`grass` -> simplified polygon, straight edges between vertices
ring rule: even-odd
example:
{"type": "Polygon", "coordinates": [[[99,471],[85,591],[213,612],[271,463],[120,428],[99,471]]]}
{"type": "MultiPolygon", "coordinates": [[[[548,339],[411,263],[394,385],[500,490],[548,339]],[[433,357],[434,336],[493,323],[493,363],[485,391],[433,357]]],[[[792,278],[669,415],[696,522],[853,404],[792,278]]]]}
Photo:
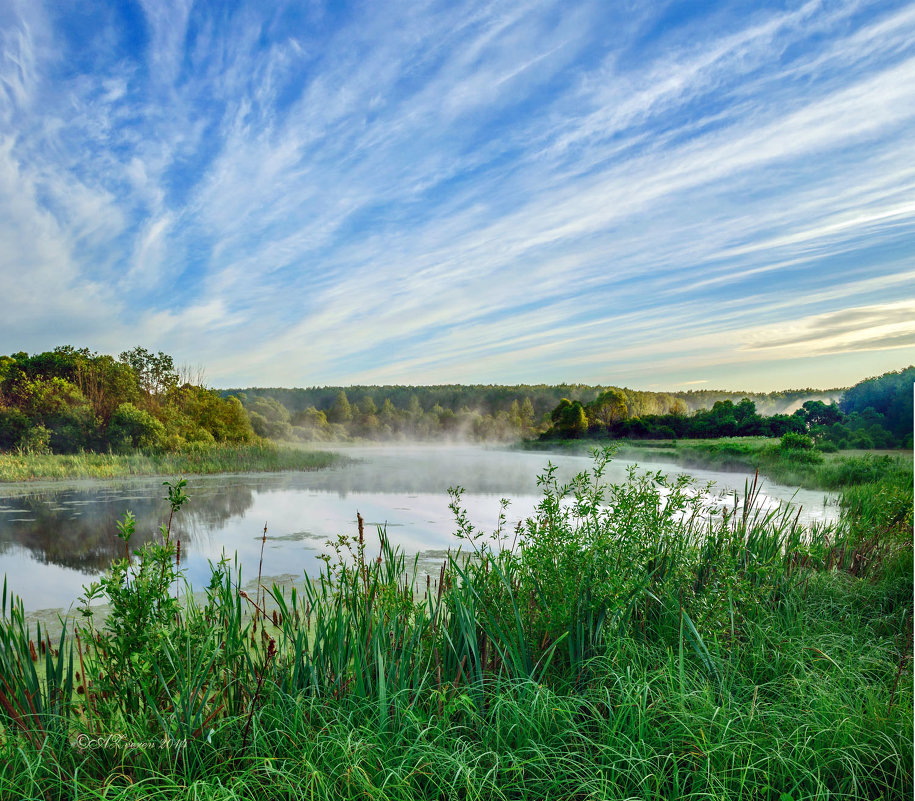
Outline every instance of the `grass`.
{"type": "MultiPolygon", "coordinates": [[[[911,524],[884,514],[888,477],[860,484],[844,505],[841,525],[802,529],[789,512],[760,512],[752,484],[740,506],[708,518],[687,480],[635,475],[619,485],[604,484],[605,455],[566,487],[549,468],[541,478],[543,497],[535,515],[516,531],[481,532],[468,520],[457,488],[451,500],[463,552],[451,554],[428,580],[382,535],[381,553],[368,555],[361,535],[340,538],[323,571],[300,592],[271,586],[276,614],[261,615],[259,598],[244,595],[239,566],[217,563],[204,601],[175,605],[171,583],[177,571],[166,525],[161,542],[112,570],[106,586],[113,608],[103,626],[87,619],[76,642],[67,631],[53,647],[26,626],[21,606],[3,599],[0,641],[0,798],[581,799],[592,798],[785,799],[906,799],[913,793],[912,570],[911,524]]],[[[176,512],[183,503],[179,486],[170,495],[176,512]]]]}
{"type": "MultiPolygon", "coordinates": [[[[689,466],[729,471],[758,472],[780,483],[814,489],[841,490],[854,485],[870,483],[887,473],[910,474],[912,467],[912,452],[880,450],[870,451],[852,450],[829,453],[816,450],[808,451],[780,447],[778,439],[762,437],[724,437],[713,439],[647,440],[602,440],[616,449],[618,456],[625,459],[668,460],[689,466]]],[[[593,445],[592,440],[558,440],[549,443],[546,449],[580,453],[589,452],[593,445]]],[[[533,441],[520,445],[527,450],[544,450],[543,444],[533,441]]]]}
{"type": "Polygon", "coordinates": [[[140,451],[128,454],[86,452],[77,454],[34,454],[0,453],[0,482],[92,478],[105,479],[129,476],[152,475],[205,474],[232,472],[266,472],[292,470],[314,470],[329,466],[338,460],[337,455],[326,451],[279,447],[271,443],[247,445],[219,445],[191,448],[177,452],[157,453],[140,451]]]}

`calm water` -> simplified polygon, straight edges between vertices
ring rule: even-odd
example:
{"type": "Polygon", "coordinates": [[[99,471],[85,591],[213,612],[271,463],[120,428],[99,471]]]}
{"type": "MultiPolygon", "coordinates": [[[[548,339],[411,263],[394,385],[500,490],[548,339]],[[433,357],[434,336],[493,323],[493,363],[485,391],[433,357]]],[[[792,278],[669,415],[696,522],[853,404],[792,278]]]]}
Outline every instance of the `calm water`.
{"type": "MultiPolygon", "coordinates": [[[[355,533],[356,512],[361,512],[376,543],[375,525],[386,525],[390,539],[410,552],[444,549],[456,543],[447,489],[458,484],[466,490],[462,501],[474,525],[487,531],[495,527],[501,497],[510,498],[509,524],[531,514],[540,496],[535,478],[551,460],[565,480],[592,465],[589,457],[511,452],[468,447],[401,447],[348,448],[345,452],[359,461],[315,473],[248,474],[189,478],[187,492],[192,498],[173,523],[173,535],[180,538],[189,579],[199,588],[209,576],[208,561],[237,553],[246,579],[256,578],[264,524],[269,528],[263,558],[263,575],[276,579],[301,579],[303,571],[316,572],[321,565],[316,558],[328,537],[355,533]]],[[[129,509],[137,518],[137,540],[148,539],[168,515],[161,477],[107,482],[95,481],[18,484],[0,484],[0,574],[5,574],[10,588],[22,597],[28,610],[70,606],[81,594],[82,586],[102,573],[111,560],[123,554],[123,545],[115,535],[115,522],[129,509]]],[[[765,481],[761,501],[771,504],[792,500],[802,506],[802,520],[828,520],[836,518],[835,498],[820,491],[798,490],[765,481]]],[[[722,492],[743,491],[746,476],[639,460],[639,468],[694,475],[700,482],[713,481],[722,492]]],[[[612,482],[623,480],[630,462],[615,459],[605,477],[612,482]]]]}

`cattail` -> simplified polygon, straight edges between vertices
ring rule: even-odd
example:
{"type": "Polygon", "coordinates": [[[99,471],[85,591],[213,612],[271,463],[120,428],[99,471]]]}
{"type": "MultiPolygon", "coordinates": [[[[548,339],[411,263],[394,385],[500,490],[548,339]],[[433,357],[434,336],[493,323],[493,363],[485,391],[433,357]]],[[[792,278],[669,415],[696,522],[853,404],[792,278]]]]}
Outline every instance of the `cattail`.
{"type": "Polygon", "coordinates": [[[176,561],[176,568],[180,568],[181,550],[181,543],[180,539],[177,540],[176,561]]]}
{"type": "Polygon", "coordinates": [[[29,643],[30,656],[33,662],[37,662],[38,656],[33,642],[30,638],[29,643]]]}
{"type": "Polygon", "coordinates": [[[273,610],[272,614],[272,618],[273,624],[276,627],[280,626],[279,625],[278,616],[277,610],[273,610]]]}
{"type": "Polygon", "coordinates": [[[46,655],[47,647],[45,641],[41,641],[40,644],[40,651],[42,655],[46,655]]]}

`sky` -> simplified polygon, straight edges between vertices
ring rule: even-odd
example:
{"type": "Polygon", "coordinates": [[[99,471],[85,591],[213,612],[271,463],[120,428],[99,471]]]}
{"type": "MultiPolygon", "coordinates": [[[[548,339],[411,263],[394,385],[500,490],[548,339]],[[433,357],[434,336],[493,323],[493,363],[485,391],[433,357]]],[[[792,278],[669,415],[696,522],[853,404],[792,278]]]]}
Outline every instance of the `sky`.
{"type": "Polygon", "coordinates": [[[352,3],[197,0],[0,0],[0,353],[36,352],[67,344],[113,354],[140,345],[205,370],[206,384],[217,387],[464,383],[592,383],[653,389],[838,387],[915,362],[915,4],[885,0],[765,3],[416,0],[352,3]]]}

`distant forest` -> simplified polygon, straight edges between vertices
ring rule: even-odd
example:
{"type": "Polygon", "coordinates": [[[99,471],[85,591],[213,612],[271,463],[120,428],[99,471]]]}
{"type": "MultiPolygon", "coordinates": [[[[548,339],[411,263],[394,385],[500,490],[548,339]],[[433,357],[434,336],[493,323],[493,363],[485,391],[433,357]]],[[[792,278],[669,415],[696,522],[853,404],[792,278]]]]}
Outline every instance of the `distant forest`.
{"type": "Polygon", "coordinates": [[[757,435],[811,437],[821,447],[881,448],[911,446],[913,367],[865,380],[846,390],[800,389],[769,393],[751,393],[704,390],[664,393],[582,384],[528,385],[351,386],[300,389],[268,388],[216,390],[202,386],[200,378],[181,373],[170,355],[137,347],[116,357],[65,346],[43,353],[0,356],[0,450],[27,453],[97,451],[179,451],[221,443],[245,443],[267,438],[280,441],[427,440],[509,441],[521,439],[613,438],[655,439],[757,435]]]}
{"type": "MultiPolygon", "coordinates": [[[[798,389],[767,393],[752,393],[705,390],[665,393],[578,384],[553,385],[499,385],[367,386],[295,388],[255,388],[222,390],[224,396],[238,396],[249,413],[255,432],[268,438],[329,441],[354,438],[380,439],[464,439],[474,441],[508,441],[539,436],[554,428],[556,407],[564,400],[591,410],[598,399],[617,392],[625,400],[614,414],[621,419],[634,419],[669,414],[682,419],[722,401],[737,402],[749,397],[758,413],[767,415],[796,410],[806,401],[836,402],[845,390],[798,389]]],[[[607,422],[598,413],[595,422],[607,422]]]]}
{"type": "Polygon", "coordinates": [[[268,438],[334,441],[349,439],[464,439],[474,441],[511,441],[521,438],[560,439],[577,438],[648,439],[709,438],[728,436],[809,436],[822,449],[912,447],[912,391],[915,369],[911,367],[860,382],[850,389],[801,389],[764,393],[700,390],[684,392],[650,392],[618,387],[581,385],[494,385],[368,386],[223,390],[225,396],[237,396],[249,413],[255,433],[268,438]]]}
{"type": "Polygon", "coordinates": [[[826,450],[912,447],[913,387],[915,368],[909,368],[862,381],[844,392],[838,404],[815,399],[806,400],[791,414],[761,415],[751,397],[744,397],[736,404],[730,399],[716,400],[710,409],[699,409],[689,416],[677,411],[633,415],[634,405],[625,390],[609,389],[587,404],[563,398],[550,414],[550,426],[541,435],[542,440],[580,438],[643,439],[713,438],[740,436],[787,437],[786,441],[826,450]]]}

